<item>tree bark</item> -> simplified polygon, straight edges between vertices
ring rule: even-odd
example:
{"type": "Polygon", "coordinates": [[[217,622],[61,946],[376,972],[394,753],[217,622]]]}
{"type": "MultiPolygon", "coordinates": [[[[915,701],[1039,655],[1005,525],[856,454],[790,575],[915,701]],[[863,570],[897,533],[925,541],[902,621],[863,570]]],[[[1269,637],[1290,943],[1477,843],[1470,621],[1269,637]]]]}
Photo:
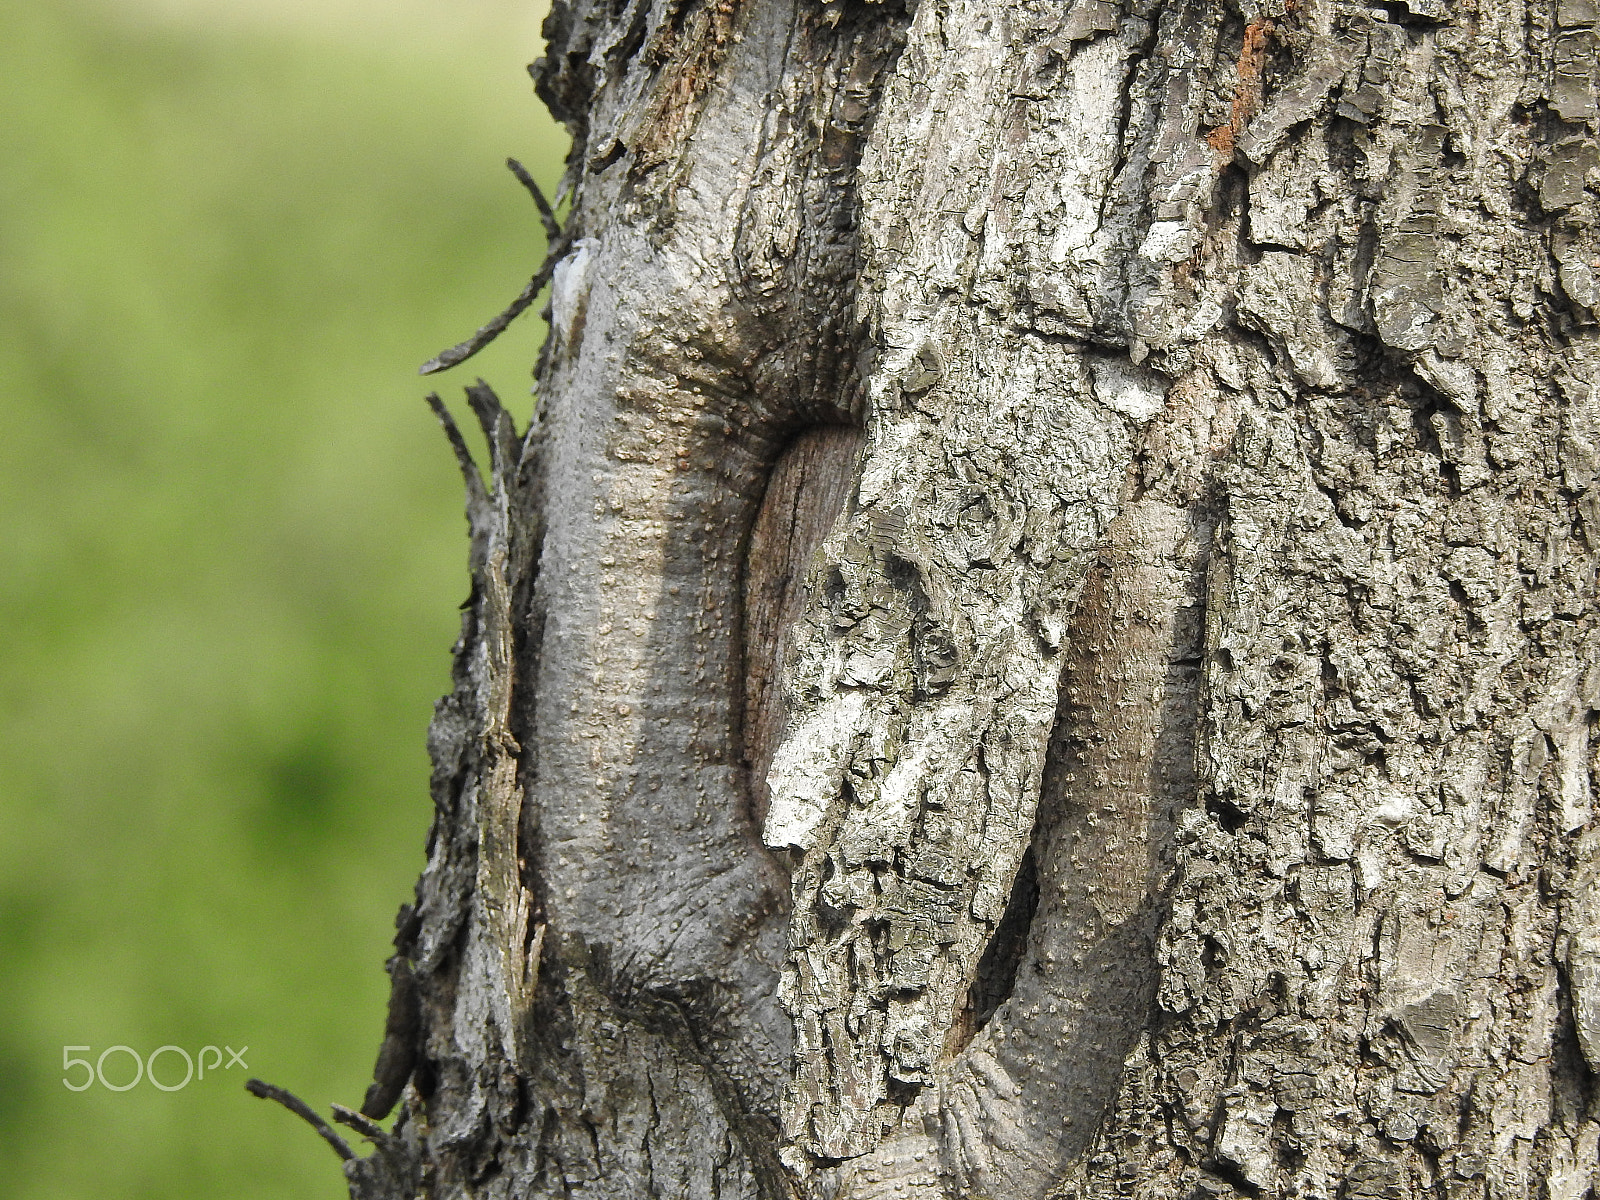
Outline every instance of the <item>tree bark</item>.
{"type": "Polygon", "coordinates": [[[535,420],[519,432],[485,387],[468,390],[491,447],[483,478],[450,426],[467,475],[473,590],[430,742],[436,810],[427,867],[398,925],[389,1024],[366,1114],[400,1119],[348,1173],[353,1197],[1008,1197],[1592,1197],[1600,1123],[1600,857],[1593,724],[1600,709],[1600,344],[1595,2],[979,0],[557,0],[535,80],[573,136],[567,251],[555,269],[535,420]]]}

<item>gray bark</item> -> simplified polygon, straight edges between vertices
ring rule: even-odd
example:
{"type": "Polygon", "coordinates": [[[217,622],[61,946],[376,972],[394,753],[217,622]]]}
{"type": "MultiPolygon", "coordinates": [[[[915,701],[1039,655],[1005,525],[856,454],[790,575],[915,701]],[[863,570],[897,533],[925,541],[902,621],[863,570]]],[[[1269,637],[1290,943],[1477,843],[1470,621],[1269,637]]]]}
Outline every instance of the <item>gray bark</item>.
{"type": "Polygon", "coordinates": [[[395,1131],[348,1169],[353,1197],[905,1197],[1583,1197],[1595,1194],[1600,1116],[1600,866],[1593,725],[1600,708],[1600,384],[1596,9],[1592,0],[1348,3],[1107,0],[831,0],[570,0],[556,5],[535,79],[571,132],[569,249],[555,270],[535,422],[518,432],[486,388],[469,395],[492,448],[484,480],[466,457],[473,578],[451,693],[432,725],[436,818],[415,904],[401,910],[389,1025],[367,1114],[402,1105],[395,1131]]]}

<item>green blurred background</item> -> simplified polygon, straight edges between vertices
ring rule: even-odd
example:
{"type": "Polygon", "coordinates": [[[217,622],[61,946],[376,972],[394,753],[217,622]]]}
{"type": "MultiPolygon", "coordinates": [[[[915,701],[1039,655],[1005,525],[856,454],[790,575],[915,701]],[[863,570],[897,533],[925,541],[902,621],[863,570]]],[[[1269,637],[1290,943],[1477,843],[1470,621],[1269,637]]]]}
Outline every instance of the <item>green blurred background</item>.
{"type": "MultiPolygon", "coordinates": [[[[0,0],[0,600],[5,628],[0,686],[0,1195],[30,1198],[338,1198],[346,1193],[334,1154],[294,1117],[243,1092],[244,1071],[215,1071],[179,1090],[66,1090],[61,1048],[247,1046],[248,1070],[313,1102],[359,1104],[381,1033],[393,912],[412,892],[430,815],[424,737],[467,589],[459,477],[423,396],[415,365],[489,318],[518,291],[544,252],[535,210],[500,161],[514,153],[553,186],[564,146],[522,70],[539,52],[537,0],[0,0]]],[[[439,381],[452,391],[482,373],[524,419],[541,323],[530,313],[485,354],[439,381]]],[[[132,1077],[132,1060],[117,1052],[104,1065],[113,1083],[132,1077]]],[[[170,1053],[157,1066],[165,1083],[182,1078],[182,1060],[170,1053]]]]}

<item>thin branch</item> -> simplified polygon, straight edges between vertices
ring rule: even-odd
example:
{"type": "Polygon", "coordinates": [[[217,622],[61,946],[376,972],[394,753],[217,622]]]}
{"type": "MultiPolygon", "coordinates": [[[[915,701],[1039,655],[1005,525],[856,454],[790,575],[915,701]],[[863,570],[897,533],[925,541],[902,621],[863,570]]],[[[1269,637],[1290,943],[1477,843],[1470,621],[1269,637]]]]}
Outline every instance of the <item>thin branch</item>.
{"type": "Polygon", "coordinates": [[[361,1113],[336,1103],[331,1106],[336,1121],[357,1131],[376,1143],[382,1144],[386,1142],[390,1135],[378,1124],[361,1113]]]}
{"type": "Polygon", "coordinates": [[[536,204],[547,239],[547,255],[543,264],[517,298],[499,315],[481,328],[470,338],[440,353],[421,367],[419,373],[425,375],[437,373],[460,364],[487,346],[530,306],[551,277],[555,264],[566,251],[569,241],[549,202],[531,175],[522,164],[513,158],[507,158],[507,166],[528,191],[536,204]]]}
{"type": "Polygon", "coordinates": [[[319,1116],[305,1103],[288,1091],[257,1079],[249,1079],[245,1085],[247,1091],[260,1098],[274,1100],[310,1124],[341,1158],[348,1161],[357,1157],[345,1141],[319,1116]]]}
{"type": "Polygon", "coordinates": [[[462,435],[451,414],[437,393],[430,393],[426,398],[428,404],[442,424],[463,476],[470,500],[477,504],[487,503],[487,494],[481,474],[462,435]]]}
{"type": "Polygon", "coordinates": [[[492,388],[480,376],[475,385],[465,388],[467,399],[477,417],[490,451],[492,477],[497,487],[510,470],[516,467],[521,452],[513,419],[505,410],[492,388]]]}
{"type": "Polygon", "coordinates": [[[465,341],[441,353],[421,366],[419,373],[423,375],[433,374],[458,365],[476,354],[488,345],[509,326],[511,322],[531,305],[550,278],[556,263],[566,249],[565,241],[552,245],[544,263],[515,300],[500,314],[465,341]]]}
{"type": "Polygon", "coordinates": [[[531,175],[521,163],[514,158],[507,158],[507,166],[530,194],[539,211],[548,241],[552,244],[562,238],[562,228],[556,217],[552,207],[531,175]]]}

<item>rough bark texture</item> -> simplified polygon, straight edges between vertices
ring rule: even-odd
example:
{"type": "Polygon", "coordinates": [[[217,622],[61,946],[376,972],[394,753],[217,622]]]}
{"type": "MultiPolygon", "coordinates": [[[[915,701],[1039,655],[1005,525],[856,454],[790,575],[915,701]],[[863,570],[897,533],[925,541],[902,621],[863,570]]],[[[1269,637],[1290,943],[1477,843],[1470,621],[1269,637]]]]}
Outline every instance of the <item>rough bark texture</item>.
{"type": "Polygon", "coordinates": [[[368,1115],[403,1104],[396,1130],[349,1170],[353,1197],[1274,1197],[1580,1198],[1594,1194],[1600,1121],[1600,856],[1593,725],[1600,708],[1600,384],[1596,9],[1592,0],[1383,3],[922,0],[912,9],[855,0],[574,0],[554,8],[539,91],[572,130],[570,251],[556,269],[535,423],[519,434],[485,388],[470,393],[492,447],[486,483],[467,466],[474,581],[450,695],[433,723],[435,825],[415,905],[401,912],[391,1013],[368,1115]]]}

